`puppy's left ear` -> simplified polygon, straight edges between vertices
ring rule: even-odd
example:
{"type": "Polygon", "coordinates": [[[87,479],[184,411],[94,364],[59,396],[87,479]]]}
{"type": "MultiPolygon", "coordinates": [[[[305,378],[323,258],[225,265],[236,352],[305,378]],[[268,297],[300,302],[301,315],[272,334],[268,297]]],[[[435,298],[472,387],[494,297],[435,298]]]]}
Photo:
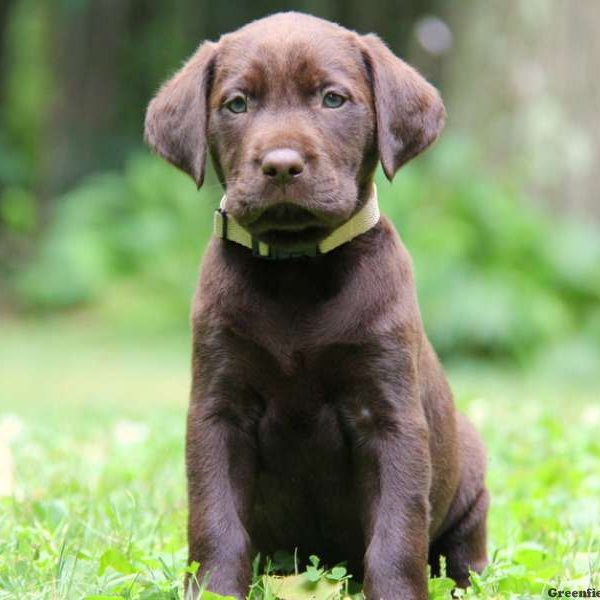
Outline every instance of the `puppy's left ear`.
{"type": "Polygon", "coordinates": [[[427,148],[437,138],[443,127],[445,119],[445,109],[439,94],[418,72],[393,54],[378,36],[371,34],[361,37],[363,45],[362,52],[371,80],[377,123],[377,134],[380,159],[386,176],[390,181],[398,169],[404,164],[427,148]]]}
{"type": "Polygon", "coordinates": [[[207,105],[210,83],[216,55],[216,43],[205,42],[177,73],[163,85],[147,108],[145,123],[145,141],[157,154],[192,177],[199,188],[203,183],[207,144],[206,137],[208,114],[207,105]]]}

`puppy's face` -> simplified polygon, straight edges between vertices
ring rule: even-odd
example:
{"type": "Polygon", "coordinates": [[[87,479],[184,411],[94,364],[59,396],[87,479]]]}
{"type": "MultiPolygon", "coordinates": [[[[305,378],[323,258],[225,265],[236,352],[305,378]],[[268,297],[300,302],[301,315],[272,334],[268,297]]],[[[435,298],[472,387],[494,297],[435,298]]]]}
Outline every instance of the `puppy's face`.
{"type": "Polygon", "coordinates": [[[256,21],[234,33],[223,36],[217,44],[206,43],[158,94],[149,107],[146,120],[146,139],[159,154],[194,177],[200,186],[207,145],[227,194],[226,210],[258,239],[283,248],[299,248],[319,241],[354,214],[367,199],[374,169],[379,157],[389,178],[401,165],[426,147],[437,137],[445,114],[437,92],[409,66],[396,58],[376,36],[361,36],[329,22],[296,13],[286,13],[256,21]]]}
{"type": "Polygon", "coordinates": [[[208,138],[214,162],[227,190],[227,210],[255,236],[275,245],[286,245],[314,241],[351,216],[365,191],[365,184],[376,163],[375,118],[367,72],[353,34],[325,22],[311,23],[311,28],[293,27],[287,20],[282,23],[261,21],[221,39],[209,105],[208,138]]]}

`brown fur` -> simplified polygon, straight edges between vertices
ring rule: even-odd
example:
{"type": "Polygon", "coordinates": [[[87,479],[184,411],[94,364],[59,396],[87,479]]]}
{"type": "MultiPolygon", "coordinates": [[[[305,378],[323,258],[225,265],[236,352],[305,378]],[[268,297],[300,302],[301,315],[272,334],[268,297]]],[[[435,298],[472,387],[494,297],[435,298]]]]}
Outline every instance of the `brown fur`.
{"type": "MultiPolygon", "coordinates": [[[[187,466],[189,501],[189,558],[200,563],[202,573],[210,573],[209,590],[245,598],[253,554],[298,549],[303,556],[313,552],[329,565],[345,560],[370,600],[426,600],[428,560],[436,572],[441,554],[447,557],[448,573],[462,586],[468,585],[468,569],[480,570],[486,565],[485,526],[488,498],[484,483],[485,451],[474,429],[456,411],[441,366],[424,333],[417,304],[410,257],[385,216],[373,229],[330,253],[312,258],[270,262],[253,256],[247,248],[213,238],[206,253],[193,309],[193,378],[187,437],[187,466]]],[[[373,35],[363,36],[313,17],[289,12],[257,21],[213,43],[206,43],[160,91],[147,110],[146,139],[157,152],[201,183],[207,145],[227,194],[226,209],[260,239],[287,247],[315,243],[358,210],[367,198],[378,157],[388,176],[434,141],[443,125],[444,109],[436,90],[373,35]],[[303,172],[285,184],[269,179],[261,168],[266,152],[285,147],[302,160],[303,172]],[[322,96],[330,88],[348,98],[341,108],[323,108],[322,96]],[[234,115],[225,105],[232,93],[247,97],[248,112],[234,115]],[[285,230],[289,219],[310,221],[311,229],[285,230]]]]}

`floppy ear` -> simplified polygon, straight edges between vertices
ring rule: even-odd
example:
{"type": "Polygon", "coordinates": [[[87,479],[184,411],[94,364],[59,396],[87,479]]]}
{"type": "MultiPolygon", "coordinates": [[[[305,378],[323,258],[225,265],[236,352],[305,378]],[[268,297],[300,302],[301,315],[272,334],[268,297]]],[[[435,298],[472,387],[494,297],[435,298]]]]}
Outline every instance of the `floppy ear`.
{"type": "Polygon", "coordinates": [[[418,72],[393,54],[378,36],[372,34],[362,36],[363,46],[363,54],[371,79],[377,123],[378,144],[380,159],[387,178],[391,180],[398,169],[412,158],[424,150],[437,138],[443,127],[445,118],[445,109],[439,94],[418,72]]]}
{"type": "Polygon", "coordinates": [[[163,85],[147,108],[145,123],[145,141],[156,153],[191,176],[199,188],[203,183],[206,153],[207,101],[216,51],[216,44],[206,41],[175,75],[163,85]]]}

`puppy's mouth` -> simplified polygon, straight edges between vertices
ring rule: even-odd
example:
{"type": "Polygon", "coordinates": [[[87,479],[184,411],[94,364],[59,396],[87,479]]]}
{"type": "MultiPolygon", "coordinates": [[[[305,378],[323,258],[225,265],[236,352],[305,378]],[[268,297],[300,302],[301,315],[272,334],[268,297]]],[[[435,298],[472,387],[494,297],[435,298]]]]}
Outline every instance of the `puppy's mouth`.
{"type": "Polygon", "coordinates": [[[270,245],[290,249],[300,249],[318,243],[328,234],[330,228],[311,212],[294,204],[288,203],[280,203],[268,208],[255,220],[247,228],[254,237],[270,245]]]}

